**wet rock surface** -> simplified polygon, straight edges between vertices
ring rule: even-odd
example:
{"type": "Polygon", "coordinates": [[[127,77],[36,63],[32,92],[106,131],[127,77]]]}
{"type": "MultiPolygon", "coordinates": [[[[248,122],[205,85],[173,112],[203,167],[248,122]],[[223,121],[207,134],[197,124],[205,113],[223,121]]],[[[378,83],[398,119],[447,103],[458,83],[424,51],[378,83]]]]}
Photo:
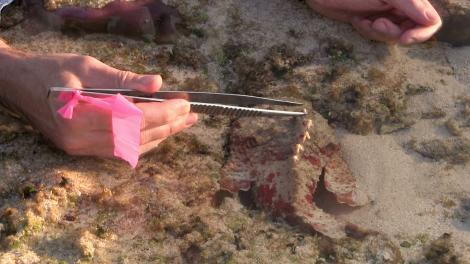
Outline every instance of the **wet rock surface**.
{"type": "MultiPolygon", "coordinates": [[[[326,129],[311,133],[312,140],[303,149],[321,164],[315,167],[302,156],[305,171],[299,166],[283,167],[293,163],[294,157],[287,158],[277,166],[290,171],[284,180],[296,179],[299,184],[283,183],[278,186],[301,186],[288,197],[299,198],[294,206],[306,211],[297,213],[307,219],[312,211],[325,220],[325,228],[315,228],[318,218],[306,225],[286,221],[290,217],[275,217],[267,195],[255,197],[264,180],[250,179],[252,189],[232,194],[221,190],[224,164],[231,158],[224,147],[230,136],[230,130],[242,137],[251,136],[262,145],[248,143],[240,147],[275,148],[275,142],[295,143],[298,138],[284,136],[295,127],[275,120],[241,120],[239,129],[227,118],[202,116],[197,126],[164,142],[153,152],[143,156],[137,169],[132,171],[123,162],[89,157],[71,157],[56,149],[37,133],[4,114],[0,114],[0,260],[5,262],[44,263],[293,263],[426,263],[426,253],[433,241],[450,230],[454,233],[445,240],[454,245],[452,253],[461,261],[468,248],[465,230],[456,231],[454,219],[466,219],[466,207],[459,202],[469,194],[458,188],[465,185],[465,164],[454,164],[441,155],[433,160],[401,146],[416,136],[418,143],[428,141],[418,132],[425,130],[429,138],[468,137],[468,100],[462,98],[454,112],[455,101],[447,98],[464,94],[453,78],[455,73],[440,44],[433,42],[411,47],[389,47],[362,39],[348,27],[311,14],[300,1],[215,1],[171,0],[164,3],[177,9],[186,24],[175,43],[166,46],[111,34],[68,34],[46,31],[33,35],[29,33],[30,23],[11,24],[0,36],[16,48],[39,54],[67,52],[90,55],[116,68],[147,74],[161,73],[165,81],[165,89],[177,88],[201,91],[229,91],[302,101],[320,114],[313,117],[313,129],[326,129]],[[372,203],[354,210],[347,206],[330,208],[318,198],[336,202],[338,198],[327,191],[327,177],[321,177],[334,159],[318,150],[331,142],[341,146],[343,157],[356,180],[338,173],[330,174],[332,184],[347,178],[345,190],[331,189],[352,204],[354,200],[348,195],[358,180],[361,191],[374,194],[372,203]],[[398,163],[388,163],[396,156],[357,161],[364,153],[378,154],[375,149],[400,152],[398,163]],[[448,193],[454,194],[455,205],[446,211],[447,218],[433,201],[448,193]],[[348,149],[344,146],[344,134],[365,139],[348,149]],[[419,161],[408,175],[400,169],[407,166],[402,156],[419,161]],[[364,178],[360,168],[361,161],[377,183],[364,178]],[[337,229],[348,238],[330,239],[325,235],[336,234],[337,229]],[[310,192],[306,182],[317,183],[316,192],[310,192]],[[279,138],[268,141],[270,133],[280,134],[279,138]],[[359,226],[345,225],[346,217],[350,223],[362,222],[359,226]],[[384,139],[399,143],[382,145],[384,139]],[[344,133],[336,142],[335,133],[344,133]]],[[[256,161],[262,159],[264,154],[255,152],[256,161]]],[[[340,155],[335,146],[329,154],[340,155]]],[[[443,252],[436,245],[432,252],[443,252]]],[[[460,148],[456,147],[450,152],[458,153],[460,148]]],[[[295,147],[286,152],[293,155],[295,147]]]]}
{"type": "Polygon", "coordinates": [[[470,30],[467,28],[470,23],[470,6],[465,1],[451,0],[443,0],[441,1],[435,1],[440,10],[440,12],[443,16],[443,26],[439,32],[436,37],[440,41],[446,42],[458,47],[459,46],[466,46],[470,45],[470,30]]]}

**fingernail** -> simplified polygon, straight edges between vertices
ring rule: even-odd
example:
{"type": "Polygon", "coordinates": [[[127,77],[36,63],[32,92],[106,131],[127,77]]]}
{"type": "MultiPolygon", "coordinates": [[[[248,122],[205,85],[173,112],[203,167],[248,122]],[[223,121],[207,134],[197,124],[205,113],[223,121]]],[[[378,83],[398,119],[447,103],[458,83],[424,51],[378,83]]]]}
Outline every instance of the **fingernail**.
{"type": "Polygon", "coordinates": [[[432,10],[426,10],[425,13],[425,15],[428,21],[433,23],[438,21],[440,18],[439,14],[436,11],[432,10]]]}
{"type": "Polygon", "coordinates": [[[190,113],[187,118],[186,121],[186,126],[190,126],[194,124],[198,121],[198,115],[195,113],[190,113]]]}
{"type": "Polygon", "coordinates": [[[383,33],[388,33],[389,31],[388,26],[385,22],[381,21],[379,22],[375,25],[375,29],[380,32],[383,33]]]}
{"type": "Polygon", "coordinates": [[[146,75],[140,78],[140,82],[148,91],[155,92],[159,90],[161,88],[162,84],[162,79],[160,75],[146,75]]]}
{"type": "Polygon", "coordinates": [[[405,45],[410,45],[418,42],[419,41],[415,38],[411,37],[410,38],[406,38],[401,41],[402,44],[405,45]]]}
{"type": "Polygon", "coordinates": [[[186,115],[190,110],[190,105],[188,101],[181,99],[174,99],[177,100],[175,108],[176,108],[179,115],[186,115]]]}

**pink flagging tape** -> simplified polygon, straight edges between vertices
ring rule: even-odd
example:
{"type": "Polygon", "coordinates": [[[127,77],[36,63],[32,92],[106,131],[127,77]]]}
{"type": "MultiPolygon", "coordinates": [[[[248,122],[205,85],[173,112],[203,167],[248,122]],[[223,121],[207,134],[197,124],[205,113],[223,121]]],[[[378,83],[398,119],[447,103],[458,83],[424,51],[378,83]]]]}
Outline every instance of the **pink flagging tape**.
{"type": "Polygon", "coordinates": [[[114,147],[114,156],[118,157],[126,161],[134,168],[136,167],[139,158],[140,136],[140,129],[143,116],[142,111],[129,101],[119,94],[104,98],[97,98],[81,95],[80,91],[75,91],[71,97],[64,95],[59,96],[59,99],[65,100],[65,104],[62,108],[58,110],[58,114],[67,119],[72,119],[73,117],[74,108],[78,105],[80,101],[89,103],[98,107],[111,111],[112,117],[112,128],[114,147]]]}

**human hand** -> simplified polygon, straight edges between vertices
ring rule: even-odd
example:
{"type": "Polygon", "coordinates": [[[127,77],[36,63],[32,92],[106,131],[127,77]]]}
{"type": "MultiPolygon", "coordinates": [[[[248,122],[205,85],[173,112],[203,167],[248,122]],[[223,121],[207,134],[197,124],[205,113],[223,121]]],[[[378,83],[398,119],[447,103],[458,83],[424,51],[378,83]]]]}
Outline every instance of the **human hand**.
{"type": "MultiPolygon", "coordinates": [[[[26,54],[10,49],[2,50],[0,56],[0,82],[4,83],[8,90],[0,90],[0,99],[21,112],[47,137],[60,148],[72,155],[88,155],[106,157],[112,157],[114,147],[110,112],[86,103],[79,103],[74,111],[74,116],[72,120],[67,120],[58,115],[57,111],[60,106],[58,100],[51,101],[47,99],[47,92],[49,87],[58,86],[80,88],[87,87],[110,88],[128,88],[150,93],[158,91],[162,84],[162,78],[158,75],[140,75],[130,72],[117,70],[91,57],[69,54],[47,55],[42,56],[26,54]],[[10,68],[2,67],[10,64],[10,68]]],[[[139,103],[135,105],[143,111],[143,121],[141,127],[141,141],[140,152],[144,153],[154,148],[167,137],[193,125],[197,120],[197,115],[190,112],[190,104],[184,100],[169,100],[162,103],[139,103]]]]}
{"type": "Polygon", "coordinates": [[[307,3],[311,8],[324,15],[331,18],[350,23],[362,36],[375,40],[385,42],[397,42],[407,45],[426,41],[430,38],[438,31],[442,24],[442,20],[437,12],[428,0],[307,0],[307,3]]]}

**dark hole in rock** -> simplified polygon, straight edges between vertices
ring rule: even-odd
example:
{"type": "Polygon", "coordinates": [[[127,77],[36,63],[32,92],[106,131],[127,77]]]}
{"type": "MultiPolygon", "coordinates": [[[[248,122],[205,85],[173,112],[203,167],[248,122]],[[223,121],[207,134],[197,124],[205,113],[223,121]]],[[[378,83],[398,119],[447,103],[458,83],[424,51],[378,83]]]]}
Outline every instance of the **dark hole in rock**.
{"type": "Polygon", "coordinates": [[[239,232],[235,233],[234,238],[235,241],[234,242],[237,250],[245,250],[246,248],[245,244],[243,242],[239,233],[237,233],[239,232]]]}
{"type": "Polygon", "coordinates": [[[28,199],[33,197],[37,192],[37,190],[35,186],[33,185],[28,185],[24,187],[23,186],[22,192],[23,198],[28,199]]]}
{"type": "Polygon", "coordinates": [[[259,209],[259,208],[256,203],[256,199],[255,192],[252,190],[255,188],[250,188],[250,190],[246,191],[239,191],[239,194],[238,192],[240,202],[244,207],[250,210],[255,210],[259,209]]]}
{"type": "Polygon", "coordinates": [[[323,171],[314,194],[313,193],[314,202],[317,206],[326,212],[330,214],[337,215],[344,214],[352,211],[355,209],[343,204],[339,204],[336,199],[335,195],[326,189],[324,181],[324,175],[325,171],[323,171]]]}
{"type": "Polygon", "coordinates": [[[76,216],[75,216],[71,214],[67,214],[65,215],[64,216],[64,220],[71,222],[75,221],[76,220],[76,216]]]}
{"type": "Polygon", "coordinates": [[[282,68],[278,68],[274,67],[271,69],[273,73],[276,78],[280,79],[289,72],[288,71],[288,70],[282,68]]]}
{"type": "Polygon", "coordinates": [[[224,190],[220,190],[216,192],[212,200],[212,205],[217,208],[221,206],[225,199],[225,198],[229,197],[233,197],[233,194],[228,191],[224,190]]]}
{"type": "Polygon", "coordinates": [[[63,177],[61,177],[61,182],[58,184],[62,187],[64,187],[68,185],[69,184],[69,180],[67,178],[63,177]]]}
{"type": "Polygon", "coordinates": [[[349,104],[353,104],[353,105],[357,103],[360,96],[360,94],[356,91],[352,89],[349,90],[344,92],[344,95],[343,93],[345,103],[349,104]]]}
{"type": "Polygon", "coordinates": [[[285,246],[289,248],[290,248],[290,253],[292,254],[296,254],[296,248],[297,246],[293,243],[289,243],[285,246]]]}
{"type": "Polygon", "coordinates": [[[97,237],[102,238],[106,238],[108,236],[110,229],[109,231],[109,227],[102,225],[98,225],[96,228],[95,233],[97,237]]]}
{"type": "Polygon", "coordinates": [[[183,254],[184,263],[192,264],[193,263],[202,263],[201,260],[201,249],[199,246],[195,245],[191,245],[183,254]]]}

